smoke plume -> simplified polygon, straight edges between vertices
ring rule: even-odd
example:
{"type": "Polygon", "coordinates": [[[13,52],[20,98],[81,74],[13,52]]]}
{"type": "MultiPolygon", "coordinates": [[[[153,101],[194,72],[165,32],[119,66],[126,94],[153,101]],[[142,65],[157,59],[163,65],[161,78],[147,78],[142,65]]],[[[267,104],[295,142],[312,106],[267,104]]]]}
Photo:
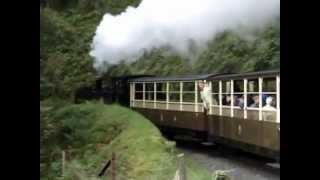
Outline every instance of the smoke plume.
{"type": "Polygon", "coordinates": [[[123,60],[126,61],[131,61],[141,56],[143,52],[152,50],[153,48],[170,47],[172,51],[182,55],[189,54],[190,42],[193,47],[205,47],[206,43],[220,33],[227,30],[237,32],[243,31],[242,26],[246,29],[254,29],[262,27],[275,17],[279,16],[280,10],[280,0],[143,0],[137,8],[129,7],[122,13],[118,15],[105,14],[96,31],[92,44],[92,49],[90,54],[95,60],[95,69],[105,63],[110,64],[116,64],[123,60]]]}

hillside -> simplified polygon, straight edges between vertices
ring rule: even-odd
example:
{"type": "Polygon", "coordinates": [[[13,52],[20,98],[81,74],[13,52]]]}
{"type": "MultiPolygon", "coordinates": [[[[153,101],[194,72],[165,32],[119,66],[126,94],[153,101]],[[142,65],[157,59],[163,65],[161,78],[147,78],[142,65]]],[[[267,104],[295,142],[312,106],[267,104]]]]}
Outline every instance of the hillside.
{"type": "Polygon", "coordinates": [[[127,74],[147,74],[166,75],[187,74],[210,73],[237,73],[263,70],[276,69],[280,68],[280,20],[276,20],[271,23],[263,30],[255,32],[253,36],[248,38],[239,36],[239,34],[232,32],[225,32],[220,34],[217,38],[213,39],[208,43],[208,48],[201,52],[195,57],[188,59],[175,55],[169,53],[168,50],[162,49],[155,49],[151,52],[146,54],[135,62],[129,64],[123,63],[110,67],[108,73],[112,75],[127,74]]]}
{"type": "MultiPolygon", "coordinates": [[[[53,99],[48,99],[40,103],[41,116],[41,149],[40,149],[42,160],[41,179],[59,179],[61,176],[61,151],[69,149],[71,153],[67,159],[64,179],[72,179],[72,177],[79,176],[83,179],[96,179],[98,174],[105,164],[111,157],[112,152],[116,152],[116,169],[118,179],[173,179],[177,166],[176,151],[174,142],[168,141],[162,137],[158,129],[148,120],[141,115],[126,108],[116,105],[107,105],[97,102],[88,102],[84,104],[77,105],[73,105],[61,100],[53,99]]],[[[187,173],[188,179],[193,180],[210,179],[210,173],[196,166],[189,160],[187,160],[187,173]]],[[[106,175],[110,177],[110,173],[106,175]]]]}

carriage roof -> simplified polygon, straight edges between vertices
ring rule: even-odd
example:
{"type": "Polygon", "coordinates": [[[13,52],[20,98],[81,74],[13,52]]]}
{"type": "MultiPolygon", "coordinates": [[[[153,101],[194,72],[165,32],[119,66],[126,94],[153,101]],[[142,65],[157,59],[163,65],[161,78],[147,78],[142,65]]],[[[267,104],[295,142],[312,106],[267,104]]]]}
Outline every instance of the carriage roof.
{"type": "Polygon", "coordinates": [[[207,78],[212,77],[217,75],[219,74],[202,74],[200,75],[186,75],[168,76],[160,76],[148,77],[144,77],[132,79],[128,82],[144,82],[167,81],[189,81],[200,80],[209,79],[207,78]]]}
{"type": "Polygon", "coordinates": [[[238,74],[230,73],[219,73],[211,74],[191,75],[187,75],[167,76],[154,76],[134,78],[129,80],[129,82],[161,82],[161,81],[165,82],[170,81],[186,81],[205,80],[210,80],[233,79],[252,78],[262,76],[266,77],[269,76],[274,76],[280,74],[280,70],[269,70],[265,71],[252,72],[242,73],[236,73],[238,74]]]}
{"type": "Polygon", "coordinates": [[[236,79],[251,78],[264,77],[272,77],[280,74],[280,70],[268,70],[264,71],[251,72],[243,73],[231,74],[219,75],[212,77],[210,77],[209,80],[217,80],[232,79],[236,79]]]}

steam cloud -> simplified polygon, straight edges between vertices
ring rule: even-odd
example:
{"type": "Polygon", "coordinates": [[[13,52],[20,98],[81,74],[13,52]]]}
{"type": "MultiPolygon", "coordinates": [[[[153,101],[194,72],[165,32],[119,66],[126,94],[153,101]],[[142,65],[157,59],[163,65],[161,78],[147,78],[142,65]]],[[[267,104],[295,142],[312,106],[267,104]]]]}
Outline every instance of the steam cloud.
{"type": "Polygon", "coordinates": [[[122,13],[118,15],[105,14],[96,31],[92,44],[92,49],[90,54],[95,60],[94,67],[98,68],[105,62],[109,64],[116,64],[123,60],[128,61],[133,60],[141,56],[144,51],[149,51],[154,48],[169,47],[175,52],[181,55],[189,53],[190,41],[197,47],[202,47],[217,34],[226,30],[240,31],[239,26],[249,29],[260,28],[275,17],[279,16],[280,10],[280,0],[143,0],[137,8],[129,7],[122,13]]]}

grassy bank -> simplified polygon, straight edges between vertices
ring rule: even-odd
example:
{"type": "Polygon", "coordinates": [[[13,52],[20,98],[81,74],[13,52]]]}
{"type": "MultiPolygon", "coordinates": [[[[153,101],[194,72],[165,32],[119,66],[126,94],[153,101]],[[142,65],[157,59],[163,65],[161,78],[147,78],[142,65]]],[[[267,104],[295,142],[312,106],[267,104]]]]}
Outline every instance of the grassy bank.
{"type": "MultiPolygon", "coordinates": [[[[112,151],[116,153],[116,159],[117,179],[151,179],[168,180],[173,179],[177,165],[175,143],[167,141],[153,124],[141,115],[127,108],[116,105],[107,105],[97,102],[90,102],[77,105],[69,104],[59,100],[48,100],[41,102],[41,118],[42,128],[44,129],[42,141],[42,150],[48,158],[44,158],[43,162],[42,179],[58,179],[61,175],[61,151],[69,148],[72,152],[66,165],[65,179],[72,179],[76,177],[83,179],[96,179],[98,173],[103,167],[104,163],[111,158],[112,151]]],[[[194,180],[211,179],[208,171],[200,168],[187,159],[186,161],[188,179],[194,180]]],[[[106,177],[111,175],[107,172],[106,177]]]]}

